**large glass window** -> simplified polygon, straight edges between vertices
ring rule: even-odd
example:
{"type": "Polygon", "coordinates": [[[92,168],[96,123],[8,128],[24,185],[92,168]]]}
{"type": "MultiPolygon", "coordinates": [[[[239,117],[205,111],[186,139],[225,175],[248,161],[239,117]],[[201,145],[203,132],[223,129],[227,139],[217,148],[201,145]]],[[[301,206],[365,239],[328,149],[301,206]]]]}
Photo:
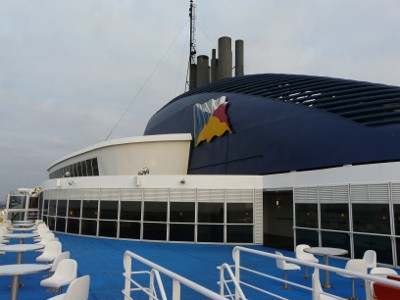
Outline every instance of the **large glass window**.
{"type": "Polygon", "coordinates": [[[102,200],[101,202],[100,200],[100,219],[112,219],[116,220],[118,217],[118,201],[106,201],[102,200]]]}
{"type": "Polygon", "coordinates": [[[194,225],[180,224],[171,224],[170,227],[170,241],[180,241],[193,242],[194,240],[194,231],[195,227],[194,225]]]}
{"type": "Polygon", "coordinates": [[[57,200],[50,200],[49,203],[49,215],[51,216],[55,216],[56,214],[57,200]]]}
{"type": "Polygon", "coordinates": [[[142,203],[139,201],[121,201],[120,218],[122,220],[141,220],[141,207],[142,203]]]}
{"type": "Polygon", "coordinates": [[[358,232],[364,232],[390,234],[390,225],[389,204],[371,204],[361,203],[352,205],[353,225],[353,231],[358,232]]]}
{"type": "Polygon", "coordinates": [[[391,241],[390,237],[372,235],[358,234],[354,234],[353,239],[354,237],[354,257],[358,258],[362,258],[363,255],[366,250],[375,250],[377,253],[377,258],[379,263],[393,264],[392,251],[391,241]]]}
{"type": "Polygon", "coordinates": [[[223,220],[224,214],[224,208],[223,210],[224,204],[222,203],[198,203],[198,222],[209,223],[223,223],[224,219],[223,220]]]}
{"type": "Polygon", "coordinates": [[[79,234],[79,231],[80,223],[79,219],[68,219],[67,222],[67,232],[70,233],[79,234]]]}
{"type": "Polygon", "coordinates": [[[247,225],[229,225],[231,226],[227,226],[227,242],[230,243],[253,243],[253,226],[247,225]]]}
{"type": "Polygon", "coordinates": [[[197,237],[198,242],[211,242],[222,243],[223,241],[223,237],[224,227],[221,225],[198,225],[198,239],[197,237]]]}
{"type": "Polygon", "coordinates": [[[120,222],[120,238],[140,239],[140,223],[134,222],[120,222]]]}
{"type": "Polygon", "coordinates": [[[227,222],[230,223],[253,223],[253,204],[251,203],[228,203],[227,206],[227,222]]]}
{"type": "MultiPolygon", "coordinates": [[[[395,234],[398,236],[400,236],[400,204],[395,204],[393,206],[394,212],[394,216],[395,234]]],[[[398,255],[399,259],[400,259],[400,258],[398,255]]]]}
{"type": "Polygon", "coordinates": [[[144,205],[144,220],[149,221],[166,221],[167,219],[167,203],[165,202],[145,202],[144,205]]]}
{"type": "Polygon", "coordinates": [[[316,247],[319,246],[318,234],[316,230],[310,230],[300,229],[296,229],[296,245],[301,244],[306,244],[312,247],[316,247]]]}
{"type": "Polygon", "coordinates": [[[195,220],[195,203],[193,202],[171,202],[170,205],[170,221],[173,222],[194,222],[195,220]]]}
{"type": "Polygon", "coordinates": [[[66,216],[67,208],[67,200],[58,200],[57,209],[57,216],[65,217],[66,216]]]}
{"type": "Polygon", "coordinates": [[[339,248],[344,249],[348,251],[348,255],[342,255],[345,257],[350,257],[350,237],[348,233],[333,232],[327,231],[322,231],[321,234],[322,242],[322,246],[324,247],[328,247],[339,248]]]}
{"type": "Polygon", "coordinates": [[[68,215],[69,217],[78,218],[80,217],[81,205],[81,201],[79,200],[69,200],[68,215]]]}
{"type": "Polygon", "coordinates": [[[327,229],[347,231],[349,230],[349,221],[348,204],[321,204],[321,228],[327,229]]]}
{"type": "Polygon", "coordinates": [[[10,199],[8,208],[12,208],[16,209],[21,208],[25,208],[25,206],[26,196],[20,195],[10,195],[10,199]]]}
{"type": "Polygon", "coordinates": [[[100,221],[99,224],[99,236],[116,237],[117,235],[117,222],[113,221],[100,221]]]}
{"type": "Polygon", "coordinates": [[[144,223],[143,226],[143,239],[148,240],[161,240],[165,241],[166,239],[166,224],[152,223],[144,223]]]}
{"type": "Polygon", "coordinates": [[[82,203],[82,218],[92,218],[96,219],[97,218],[98,210],[98,201],[96,200],[84,200],[82,203]]]}
{"type": "Polygon", "coordinates": [[[86,235],[96,235],[97,233],[97,221],[93,220],[83,220],[81,221],[82,223],[81,230],[81,234],[86,235]]]}
{"type": "Polygon", "coordinates": [[[296,226],[301,227],[306,227],[317,228],[318,226],[318,211],[317,204],[313,204],[297,203],[295,207],[296,207],[295,212],[296,210],[295,216],[296,214],[296,226]]]}
{"type": "Polygon", "coordinates": [[[61,232],[65,232],[66,224],[66,219],[64,218],[57,218],[56,221],[56,231],[61,232]]]}

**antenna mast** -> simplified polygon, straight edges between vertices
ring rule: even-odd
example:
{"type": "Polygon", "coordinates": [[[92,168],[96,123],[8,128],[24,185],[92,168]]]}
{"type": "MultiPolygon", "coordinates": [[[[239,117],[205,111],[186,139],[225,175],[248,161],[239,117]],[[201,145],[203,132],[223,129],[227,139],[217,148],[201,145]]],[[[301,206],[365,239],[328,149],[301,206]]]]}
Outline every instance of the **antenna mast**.
{"type": "Polygon", "coordinates": [[[188,69],[186,81],[186,86],[185,90],[190,90],[195,87],[196,83],[196,55],[195,34],[195,7],[196,7],[193,2],[193,0],[190,0],[189,14],[190,22],[190,52],[188,65],[188,69]]]}

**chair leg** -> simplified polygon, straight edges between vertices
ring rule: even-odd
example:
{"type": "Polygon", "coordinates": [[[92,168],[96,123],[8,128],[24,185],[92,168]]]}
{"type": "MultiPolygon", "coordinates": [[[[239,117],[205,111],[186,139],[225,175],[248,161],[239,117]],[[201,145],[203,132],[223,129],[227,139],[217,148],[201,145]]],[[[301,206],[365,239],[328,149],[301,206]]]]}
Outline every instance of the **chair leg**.
{"type": "Polygon", "coordinates": [[[355,278],[352,278],[352,298],[351,296],[350,300],[356,300],[357,298],[355,296],[355,278]]]}
{"type": "Polygon", "coordinates": [[[288,272],[286,269],[284,272],[284,278],[285,282],[284,286],[281,287],[281,289],[283,289],[287,290],[291,289],[288,285],[287,280],[288,282],[288,272]]]}
{"type": "Polygon", "coordinates": [[[305,269],[305,276],[304,274],[303,278],[308,279],[310,278],[308,274],[308,266],[306,266],[305,269]]]}

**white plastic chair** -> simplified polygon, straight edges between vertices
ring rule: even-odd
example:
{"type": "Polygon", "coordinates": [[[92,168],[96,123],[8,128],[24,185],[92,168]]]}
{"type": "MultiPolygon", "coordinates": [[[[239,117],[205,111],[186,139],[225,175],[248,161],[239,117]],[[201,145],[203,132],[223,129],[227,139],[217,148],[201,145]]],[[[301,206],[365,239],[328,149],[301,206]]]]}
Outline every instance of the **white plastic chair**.
{"type": "MultiPolygon", "coordinates": [[[[310,248],[310,246],[306,244],[301,244],[297,245],[295,250],[296,258],[302,260],[309,262],[317,263],[320,261],[312,254],[304,252],[305,247],[306,248],[310,248]]],[[[308,266],[306,266],[305,269],[306,269],[304,278],[309,278],[308,271],[308,266]]]]}
{"type": "Polygon", "coordinates": [[[320,281],[319,273],[319,269],[315,268],[314,272],[312,275],[312,290],[313,288],[312,295],[312,300],[332,300],[343,299],[345,298],[334,297],[336,296],[331,296],[328,294],[324,293],[320,281]]]}
{"type": "MultiPolygon", "coordinates": [[[[370,274],[372,275],[381,276],[387,277],[385,276],[396,276],[399,274],[394,270],[389,268],[383,267],[375,267],[370,270],[370,274]]],[[[373,281],[368,281],[366,284],[366,300],[372,300],[374,291],[373,290],[373,281]]]]}
{"type": "Polygon", "coordinates": [[[41,240],[35,244],[45,245],[48,242],[55,238],[55,236],[53,232],[46,232],[41,240]]]}
{"type": "Polygon", "coordinates": [[[53,262],[58,255],[62,252],[62,244],[58,241],[50,241],[46,243],[42,254],[36,258],[36,261],[40,262],[44,262],[49,263],[53,262]]]}
{"type": "Polygon", "coordinates": [[[71,283],[77,276],[77,270],[78,266],[76,261],[72,259],[64,259],[59,262],[56,269],[54,274],[50,277],[41,281],[40,284],[42,286],[58,289],[60,294],[62,290],[62,287],[71,283]]]}
{"type": "Polygon", "coordinates": [[[54,273],[58,265],[61,261],[65,259],[69,259],[70,257],[70,252],[68,251],[64,251],[66,252],[62,252],[57,255],[52,264],[52,266],[50,270],[48,271],[54,273]]]}
{"type": "Polygon", "coordinates": [[[80,277],[73,280],[69,286],[66,292],[66,293],[58,295],[47,300],[87,300],[89,296],[90,278],[89,274],[84,276],[80,277]]]}
{"type": "Polygon", "coordinates": [[[366,263],[367,264],[367,268],[373,268],[377,267],[377,255],[375,251],[373,250],[367,250],[364,252],[363,259],[366,263]]]}
{"type": "Polygon", "coordinates": [[[300,266],[292,263],[287,263],[284,259],[284,258],[283,254],[277,251],[275,251],[275,254],[281,256],[282,258],[283,259],[277,258],[276,259],[276,267],[284,271],[284,275],[285,283],[281,288],[286,290],[290,289],[287,282],[288,280],[288,271],[293,270],[299,271],[301,268],[300,266]]]}
{"type": "MultiPolygon", "coordinates": [[[[367,265],[364,259],[351,259],[346,263],[345,268],[345,270],[350,271],[351,271],[363,274],[367,274],[367,265]]],[[[338,275],[352,279],[352,295],[351,299],[355,299],[355,276],[345,274],[341,273],[338,273],[338,275]]]]}

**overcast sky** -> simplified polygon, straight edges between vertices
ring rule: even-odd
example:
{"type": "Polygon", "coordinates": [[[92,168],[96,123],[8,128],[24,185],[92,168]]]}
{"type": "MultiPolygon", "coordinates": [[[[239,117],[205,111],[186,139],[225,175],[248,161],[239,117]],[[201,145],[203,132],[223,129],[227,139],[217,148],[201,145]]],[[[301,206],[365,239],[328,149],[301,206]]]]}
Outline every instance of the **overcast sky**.
{"type": "MultiPolygon", "coordinates": [[[[141,135],[149,118],[167,102],[184,91],[188,54],[189,23],[188,18],[188,0],[0,0],[0,102],[1,106],[0,129],[0,201],[5,199],[7,193],[20,187],[35,187],[47,178],[47,168],[55,161],[71,152],[105,140],[112,130],[111,138],[141,135]]],[[[262,73],[289,73],[318,75],[368,81],[400,86],[400,0],[196,0],[196,42],[198,54],[211,55],[211,49],[216,48],[218,37],[231,36],[232,40],[244,39],[245,74],[262,73]]]]}

